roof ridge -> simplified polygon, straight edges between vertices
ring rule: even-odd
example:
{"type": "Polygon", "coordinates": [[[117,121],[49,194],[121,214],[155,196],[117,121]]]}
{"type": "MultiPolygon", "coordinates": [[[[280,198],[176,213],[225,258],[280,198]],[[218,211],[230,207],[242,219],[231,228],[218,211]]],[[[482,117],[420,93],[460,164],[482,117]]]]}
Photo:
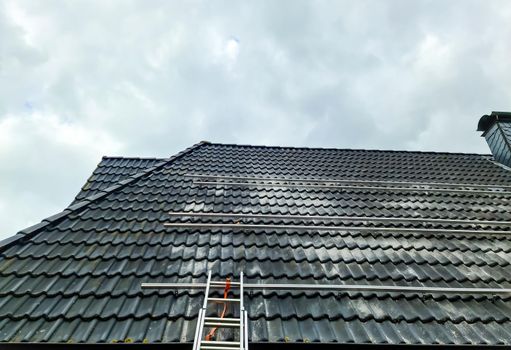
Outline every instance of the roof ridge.
{"type": "Polygon", "coordinates": [[[121,159],[140,160],[159,160],[163,161],[169,158],[155,157],[148,157],[130,156],[103,156],[102,159],[121,159]]]}
{"type": "Polygon", "coordinates": [[[216,146],[238,147],[257,148],[284,149],[307,150],[319,150],[342,151],[363,151],[393,153],[405,153],[428,154],[436,154],[459,155],[466,155],[489,156],[493,156],[488,153],[475,153],[435,151],[424,151],[402,150],[378,149],[350,148],[321,147],[311,147],[289,146],[275,146],[261,145],[245,144],[227,143],[223,143],[209,142],[209,144],[216,146]]]}
{"type": "Polygon", "coordinates": [[[99,190],[99,193],[85,198],[75,204],[68,207],[58,213],[44,219],[39,223],[19,231],[15,235],[2,240],[0,240],[0,251],[5,248],[7,248],[21,240],[33,237],[37,233],[49,225],[60,221],[72,213],[81,210],[90,204],[140,179],[161,168],[169,163],[202,146],[202,145],[210,143],[207,141],[201,141],[168,158],[164,159],[159,163],[152,167],[143,170],[143,171],[130,176],[105,189],[99,190]]]}

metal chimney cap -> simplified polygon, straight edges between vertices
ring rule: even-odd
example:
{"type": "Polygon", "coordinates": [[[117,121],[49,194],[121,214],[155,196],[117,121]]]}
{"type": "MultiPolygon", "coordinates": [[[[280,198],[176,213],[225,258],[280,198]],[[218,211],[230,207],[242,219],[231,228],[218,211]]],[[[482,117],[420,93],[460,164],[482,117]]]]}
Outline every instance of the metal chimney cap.
{"type": "Polygon", "coordinates": [[[477,131],[481,131],[486,132],[494,123],[498,121],[507,122],[511,122],[511,112],[492,111],[490,115],[483,115],[480,119],[478,124],[477,131]]]}

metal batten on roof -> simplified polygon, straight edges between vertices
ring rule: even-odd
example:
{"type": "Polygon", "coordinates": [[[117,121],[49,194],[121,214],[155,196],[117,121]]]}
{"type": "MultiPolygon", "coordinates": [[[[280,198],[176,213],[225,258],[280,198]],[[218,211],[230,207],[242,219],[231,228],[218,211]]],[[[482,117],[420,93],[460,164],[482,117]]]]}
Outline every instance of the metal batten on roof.
{"type": "Polygon", "coordinates": [[[168,212],[169,216],[198,217],[227,218],[247,218],[268,219],[291,220],[322,220],[326,221],[330,220],[359,221],[388,222],[415,222],[424,223],[447,224],[462,224],[485,225],[492,225],[511,226],[511,221],[472,220],[450,219],[438,219],[416,218],[392,217],[370,217],[348,216],[336,216],[314,215],[288,215],[266,214],[236,213],[223,213],[215,212],[211,213],[205,212],[168,212]]]}
{"type": "Polygon", "coordinates": [[[260,181],[283,182],[334,183],[350,184],[354,183],[363,184],[376,184],[394,186],[392,185],[400,186],[398,185],[415,186],[432,186],[456,188],[463,187],[467,187],[484,189],[495,188],[502,188],[511,190],[511,186],[498,184],[494,185],[469,184],[463,183],[449,183],[427,182],[418,182],[396,181],[375,180],[339,179],[290,178],[268,178],[260,177],[240,176],[218,175],[194,174],[184,174],[185,177],[214,179],[233,180],[249,180],[260,181]]]}
{"type": "Polygon", "coordinates": [[[443,234],[473,234],[477,235],[486,234],[508,235],[511,231],[479,230],[453,229],[436,229],[416,228],[372,227],[346,226],[303,225],[281,225],[259,224],[226,224],[204,223],[164,223],[164,227],[185,228],[205,228],[209,229],[216,228],[220,229],[224,228],[237,229],[278,229],[316,231],[349,231],[382,232],[397,232],[420,233],[443,234]]]}
{"type": "MultiPolygon", "coordinates": [[[[406,286],[386,286],[364,285],[321,284],[305,284],[255,283],[244,283],[242,287],[246,290],[279,290],[320,291],[343,292],[384,292],[413,293],[440,294],[461,294],[470,295],[493,294],[511,294],[511,288],[468,288],[434,287],[406,286]]],[[[206,287],[207,283],[141,283],[141,289],[202,289],[206,287]]],[[[219,285],[217,286],[211,286],[211,288],[223,289],[224,286],[219,285]]]]}
{"type": "Polygon", "coordinates": [[[246,187],[289,187],[314,188],[338,190],[367,190],[384,191],[421,192],[444,193],[459,193],[499,195],[511,195],[511,192],[507,191],[475,190],[454,189],[428,188],[398,187],[362,186],[364,185],[338,185],[316,184],[307,184],[299,183],[291,184],[287,183],[265,182],[239,182],[207,181],[195,181],[192,183],[199,185],[222,185],[246,187]]]}
{"type": "MultiPolygon", "coordinates": [[[[315,188],[337,190],[359,190],[392,191],[423,192],[444,193],[461,193],[495,195],[511,195],[511,191],[491,190],[492,186],[463,184],[423,183],[399,182],[347,180],[300,179],[240,177],[233,177],[232,180],[245,180],[254,182],[210,181],[193,180],[193,184],[211,186],[215,185],[253,187],[290,187],[315,188]],[[414,186],[424,186],[422,187],[403,187],[403,185],[414,186]],[[477,189],[462,189],[465,187],[471,187],[477,189]],[[428,186],[438,186],[436,189],[428,186]],[[446,188],[437,188],[441,186],[446,188]]],[[[185,177],[213,179],[228,180],[232,177],[228,176],[185,175],[185,177]]],[[[511,187],[498,185],[498,187],[507,189],[511,187]]]]}

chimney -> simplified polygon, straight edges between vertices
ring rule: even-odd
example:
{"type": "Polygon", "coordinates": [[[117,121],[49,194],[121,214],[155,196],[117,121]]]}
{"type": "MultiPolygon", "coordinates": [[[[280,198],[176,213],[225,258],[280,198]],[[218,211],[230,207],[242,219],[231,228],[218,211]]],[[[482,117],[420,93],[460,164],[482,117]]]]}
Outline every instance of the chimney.
{"type": "Polygon", "coordinates": [[[485,115],[480,118],[477,130],[483,132],[481,136],[484,136],[496,161],[507,166],[511,167],[511,112],[499,112],[494,111],[489,115],[485,115]]]}

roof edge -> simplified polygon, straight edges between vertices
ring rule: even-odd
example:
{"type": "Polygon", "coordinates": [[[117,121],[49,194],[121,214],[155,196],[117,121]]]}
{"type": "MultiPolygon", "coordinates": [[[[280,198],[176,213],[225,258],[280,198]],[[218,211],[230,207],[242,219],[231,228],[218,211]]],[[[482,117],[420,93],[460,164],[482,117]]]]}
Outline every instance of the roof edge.
{"type": "MultiPolygon", "coordinates": [[[[402,343],[400,344],[380,343],[366,343],[310,342],[306,341],[298,342],[279,342],[271,341],[266,342],[261,341],[257,342],[249,342],[249,348],[253,350],[271,350],[275,349],[294,350],[307,350],[312,348],[329,349],[402,349],[410,350],[415,349],[421,350],[430,349],[456,350],[469,349],[498,349],[509,348],[509,345],[503,344],[425,344],[402,343]]],[[[192,349],[193,343],[189,342],[167,342],[143,343],[78,343],[26,342],[20,342],[14,343],[0,342],[2,349],[61,349],[97,349],[127,347],[131,349],[174,349],[178,350],[183,349],[192,349]]]]}
{"type": "Polygon", "coordinates": [[[231,147],[244,147],[270,149],[279,149],[302,150],[316,150],[339,151],[351,151],[358,152],[356,151],[366,152],[368,151],[373,152],[396,153],[404,153],[427,154],[438,154],[453,155],[476,156],[482,156],[484,157],[493,156],[489,153],[452,152],[432,151],[423,151],[403,150],[378,149],[356,148],[346,148],[324,147],[306,147],[284,146],[276,146],[260,145],[246,144],[226,143],[212,142],[208,142],[212,145],[231,147]]]}
{"type": "Polygon", "coordinates": [[[163,167],[169,163],[189,153],[205,144],[209,144],[209,141],[201,141],[168,158],[164,159],[159,163],[154,166],[128,177],[105,189],[101,190],[97,194],[87,197],[76,203],[66,208],[60,212],[43,219],[41,222],[19,231],[14,235],[0,241],[0,251],[13,245],[21,241],[32,237],[51,224],[61,221],[72,213],[82,210],[91,203],[95,202],[120,189],[142,178],[163,167]]]}
{"type": "Polygon", "coordinates": [[[152,157],[134,156],[103,156],[102,159],[120,159],[139,160],[159,160],[163,161],[169,158],[157,157],[152,157]]]}

